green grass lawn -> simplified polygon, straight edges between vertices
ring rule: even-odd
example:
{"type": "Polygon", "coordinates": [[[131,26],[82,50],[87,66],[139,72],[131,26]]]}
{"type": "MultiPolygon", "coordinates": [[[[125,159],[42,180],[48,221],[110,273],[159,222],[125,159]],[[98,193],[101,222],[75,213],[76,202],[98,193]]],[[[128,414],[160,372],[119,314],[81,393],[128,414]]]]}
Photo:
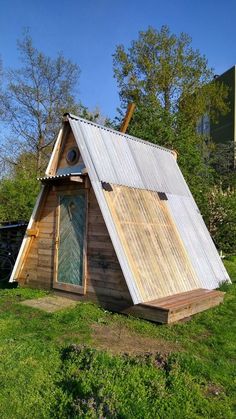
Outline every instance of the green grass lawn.
{"type": "Polygon", "coordinates": [[[160,326],[149,322],[107,312],[92,304],[78,304],[73,308],[51,314],[19,304],[22,300],[40,297],[47,293],[41,291],[17,288],[0,290],[0,419],[9,418],[146,418],[181,419],[186,418],[236,418],[236,410],[236,257],[232,257],[224,262],[235,284],[223,288],[227,291],[224,304],[193,317],[190,321],[173,325],[160,326]]]}

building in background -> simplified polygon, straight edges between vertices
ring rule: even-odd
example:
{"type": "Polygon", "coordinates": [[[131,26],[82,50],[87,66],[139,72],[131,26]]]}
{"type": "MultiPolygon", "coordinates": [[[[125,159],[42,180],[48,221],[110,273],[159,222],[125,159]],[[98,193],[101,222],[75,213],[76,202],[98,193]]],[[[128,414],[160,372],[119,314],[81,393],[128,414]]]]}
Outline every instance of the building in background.
{"type": "Polygon", "coordinates": [[[217,123],[211,121],[208,115],[204,115],[199,122],[197,129],[198,133],[206,136],[211,138],[211,141],[217,145],[216,149],[221,156],[221,157],[225,159],[225,167],[228,168],[236,167],[236,117],[235,94],[236,84],[235,80],[236,76],[236,66],[234,66],[222,74],[215,76],[215,80],[227,86],[229,90],[228,96],[229,106],[229,112],[225,115],[220,116],[217,123]]]}

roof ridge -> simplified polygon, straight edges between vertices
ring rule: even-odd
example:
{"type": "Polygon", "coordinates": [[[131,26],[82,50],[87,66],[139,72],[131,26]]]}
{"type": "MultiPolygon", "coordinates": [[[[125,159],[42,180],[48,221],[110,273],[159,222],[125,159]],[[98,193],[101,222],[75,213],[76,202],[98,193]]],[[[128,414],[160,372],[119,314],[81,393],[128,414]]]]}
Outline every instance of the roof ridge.
{"type": "Polygon", "coordinates": [[[87,124],[90,125],[97,127],[106,131],[112,132],[123,137],[128,138],[132,140],[137,142],[142,143],[148,146],[160,149],[173,155],[173,150],[164,147],[156,144],[149,141],[143,140],[134,136],[124,133],[123,133],[111,128],[103,126],[103,125],[95,123],[95,122],[87,120],[78,116],[68,113],[67,113],[63,115],[65,119],[66,118],[74,119],[87,124]]]}

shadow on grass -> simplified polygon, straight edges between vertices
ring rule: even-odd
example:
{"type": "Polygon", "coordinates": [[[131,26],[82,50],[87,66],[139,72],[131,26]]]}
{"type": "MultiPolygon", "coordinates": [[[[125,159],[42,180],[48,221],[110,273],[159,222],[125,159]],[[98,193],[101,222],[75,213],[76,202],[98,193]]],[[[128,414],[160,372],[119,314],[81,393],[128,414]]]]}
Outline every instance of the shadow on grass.
{"type": "Polygon", "coordinates": [[[0,289],[13,289],[18,287],[18,282],[11,282],[11,283],[7,281],[0,281],[0,289]]]}

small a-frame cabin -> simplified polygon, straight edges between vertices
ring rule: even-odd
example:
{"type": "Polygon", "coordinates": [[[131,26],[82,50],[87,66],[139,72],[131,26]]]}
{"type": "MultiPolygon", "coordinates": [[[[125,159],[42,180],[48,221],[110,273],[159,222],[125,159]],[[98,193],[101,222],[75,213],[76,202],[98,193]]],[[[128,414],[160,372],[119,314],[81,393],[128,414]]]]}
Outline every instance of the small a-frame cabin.
{"type": "Polygon", "coordinates": [[[219,304],[223,299],[223,293],[215,290],[222,282],[230,280],[195,202],[178,166],[175,155],[172,151],[71,115],[67,114],[55,145],[45,176],[41,178],[42,188],[37,201],[10,280],[17,281],[24,286],[52,289],[75,298],[94,301],[111,310],[131,314],[157,322],[167,323],[176,321],[219,304]]]}

